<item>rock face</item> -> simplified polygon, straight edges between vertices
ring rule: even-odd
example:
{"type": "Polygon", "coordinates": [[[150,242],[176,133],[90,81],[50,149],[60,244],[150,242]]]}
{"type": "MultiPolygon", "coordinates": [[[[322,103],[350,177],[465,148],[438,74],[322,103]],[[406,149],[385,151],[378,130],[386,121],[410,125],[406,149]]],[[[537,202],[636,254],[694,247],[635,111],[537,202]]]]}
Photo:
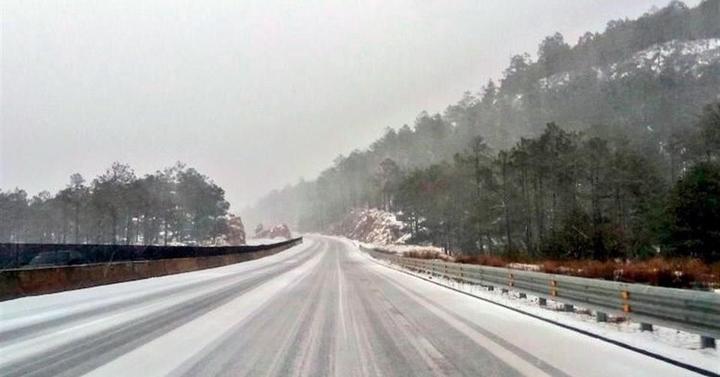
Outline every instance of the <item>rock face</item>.
{"type": "Polygon", "coordinates": [[[225,244],[230,245],[244,245],[246,242],[246,235],[243,223],[240,217],[233,215],[229,215],[227,222],[227,229],[226,233],[224,237],[225,244]]]}
{"type": "Polygon", "coordinates": [[[380,245],[403,243],[407,240],[409,236],[405,224],[397,219],[395,214],[377,209],[354,209],[340,222],[331,227],[330,231],[332,234],[344,236],[358,241],[380,245]]]}
{"type": "Polygon", "coordinates": [[[255,238],[267,239],[278,238],[283,238],[288,239],[292,238],[291,232],[288,226],[284,224],[275,225],[268,229],[264,228],[263,224],[258,224],[255,230],[255,238]]]}

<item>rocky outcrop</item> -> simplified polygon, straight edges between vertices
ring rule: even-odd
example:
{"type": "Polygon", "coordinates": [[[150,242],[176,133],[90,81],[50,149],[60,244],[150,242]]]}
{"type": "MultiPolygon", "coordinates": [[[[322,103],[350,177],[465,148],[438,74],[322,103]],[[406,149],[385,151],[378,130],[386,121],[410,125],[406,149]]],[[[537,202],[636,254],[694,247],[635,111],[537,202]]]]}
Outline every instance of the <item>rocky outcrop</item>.
{"type": "Polygon", "coordinates": [[[409,237],[405,224],[397,219],[395,214],[377,209],[356,209],[348,213],[342,221],[331,227],[330,231],[332,234],[339,235],[363,242],[370,243],[377,245],[384,245],[400,243],[404,243],[409,237]]]}
{"type": "Polygon", "coordinates": [[[288,239],[293,238],[289,227],[285,224],[275,225],[268,229],[264,228],[263,224],[258,224],[255,231],[255,238],[260,239],[264,239],[283,238],[288,239]]]}

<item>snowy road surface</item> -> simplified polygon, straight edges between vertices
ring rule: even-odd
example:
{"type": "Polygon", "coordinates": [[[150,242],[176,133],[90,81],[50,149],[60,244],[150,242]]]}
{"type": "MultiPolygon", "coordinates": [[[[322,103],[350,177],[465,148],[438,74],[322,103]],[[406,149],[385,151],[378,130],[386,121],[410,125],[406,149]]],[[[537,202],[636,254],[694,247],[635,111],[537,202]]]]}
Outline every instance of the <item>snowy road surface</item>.
{"type": "Polygon", "coordinates": [[[220,268],[9,301],[0,304],[0,376],[153,376],[157,375],[190,376],[518,376],[690,376],[695,374],[674,366],[446,289],[374,263],[349,242],[325,237],[306,237],[305,244],[266,258],[220,268]]]}

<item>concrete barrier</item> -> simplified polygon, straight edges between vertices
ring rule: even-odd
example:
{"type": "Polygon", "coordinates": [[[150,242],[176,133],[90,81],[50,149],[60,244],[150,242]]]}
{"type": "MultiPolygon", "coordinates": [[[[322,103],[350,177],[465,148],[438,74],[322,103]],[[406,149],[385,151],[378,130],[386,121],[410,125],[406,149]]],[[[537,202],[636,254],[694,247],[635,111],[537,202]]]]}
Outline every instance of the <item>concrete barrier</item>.
{"type": "Polygon", "coordinates": [[[25,268],[4,270],[0,271],[0,301],[28,296],[52,293],[63,291],[167,275],[218,267],[260,258],[274,254],[302,243],[302,238],[296,238],[293,242],[276,245],[267,245],[267,249],[243,253],[191,258],[180,258],[115,262],[57,267],[25,268]]]}

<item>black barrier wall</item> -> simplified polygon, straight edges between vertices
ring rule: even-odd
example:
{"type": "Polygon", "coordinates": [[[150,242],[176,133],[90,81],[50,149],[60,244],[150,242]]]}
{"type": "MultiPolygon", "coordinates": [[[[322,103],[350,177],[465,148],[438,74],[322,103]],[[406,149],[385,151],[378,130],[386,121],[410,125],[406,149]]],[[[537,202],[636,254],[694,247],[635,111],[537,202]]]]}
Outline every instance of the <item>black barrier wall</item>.
{"type": "MultiPolygon", "coordinates": [[[[174,274],[224,266],[269,256],[302,243],[302,238],[266,245],[221,248],[175,247],[144,247],[105,245],[80,245],[88,248],[75,251],[77,253],[98,251],[95,247],[100,246],[109,250],[101,250],[95,257],[98,261],[107,258],[106,253],[113,253],[138,258],[142,255],[144,259],[127,259],[74,265],[44,266],[25,265],[20,268],[0,270],[0,301],[26,296],[51,293],[174,274]]],[[[29,253],[63,253],[69,245],[33,245],[36,249],[30,249],[29,253]],[[57,250],[55,246],[61,246],[63,250],[57,250]]],[[[15,255],[23,255],[21,247],[15,255]]]]}
{"type": "Polygon", "coordinates": [[[81,244],[48,244],[0,243],[0,269],[31,268],[53,266],[61,266],[102,263],[183,258],[194,258],[249,253],[266,250],[270,248],[296,244],[301,238],[297,238],[269,245],[219,246],[208,247],[200,246],[174,246],[140,245],[81,244]]]}

